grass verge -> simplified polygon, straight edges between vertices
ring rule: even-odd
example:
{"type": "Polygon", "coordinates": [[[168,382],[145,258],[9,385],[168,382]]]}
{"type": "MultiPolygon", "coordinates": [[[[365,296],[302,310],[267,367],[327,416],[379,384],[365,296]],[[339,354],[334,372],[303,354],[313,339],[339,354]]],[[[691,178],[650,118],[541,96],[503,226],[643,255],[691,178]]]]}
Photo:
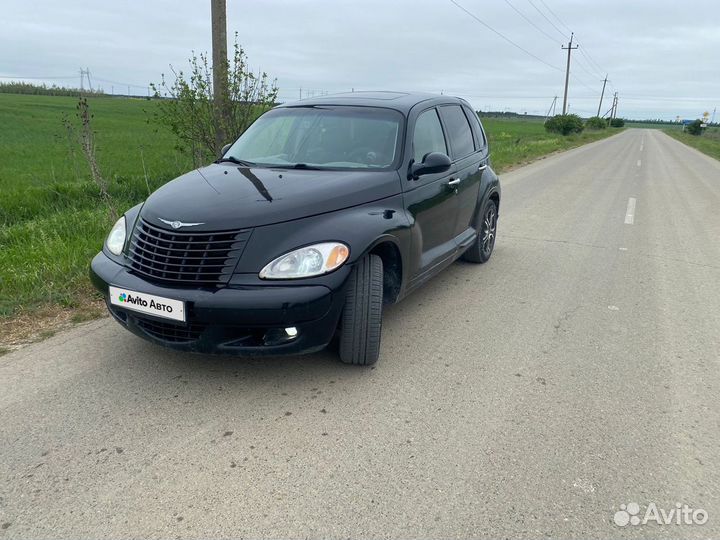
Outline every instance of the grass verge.
{"type": "Polygon", "coordinates": [[[615,127],[602,130],[587,130],[581,133],[567,136],[546,132],[542,121],[537,120],[507,119],[480,117],[489,139],[493,167],[498,172],[503,172],[518,166],[526,164],[539,158],[556,152],[566,150],[605,138],[620,132],[615,127]]]}
{"type": "Polygon", "coordinates": [[[676,128],[671,128],[662,130],[667,134],[683,143],[696,149],[715,159],[720,160],[720,127],[713,127],[707,128],[703,134],[699,136],[695,136],[676,128]]]}

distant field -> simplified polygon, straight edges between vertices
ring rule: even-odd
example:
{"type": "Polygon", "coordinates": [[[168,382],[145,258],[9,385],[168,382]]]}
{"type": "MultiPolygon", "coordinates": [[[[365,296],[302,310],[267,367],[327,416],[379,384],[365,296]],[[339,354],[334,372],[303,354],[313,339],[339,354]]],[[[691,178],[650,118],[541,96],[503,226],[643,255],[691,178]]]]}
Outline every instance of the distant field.
{"type": "MultiPolygon", "coordinates": [[[[78,147],[70,145],[62,120],[64,114],[75,115],[77,98],[0,94],[0,264],[0,317],[12,315],[47,303],[73,307],[88,289],[87,267],[90,257],[99,250],[110,223],[107,209],[101,205],[97,189],[90,179],[88,167],[78,147]]],[[[120,213],[148,195],[143,168],[144,159],[151,191],[190,167],[190,162],[173,149],[174,143],[169,134],[150,125],[146,111],[157,105],[152,101],[134,99],[89,98],[97,140],[97,153],[101,170],[111,181],[111,189],[120,213]]]]}
{"type": "Polygon", "coordinates": [[[720,160],[720,128],[716,127],[707,128],[701,136],[694,136],[682,131],[679,129],[668,129],[664,130],[667,134],[688,145],[695,148],[708,155],[716,159],[720,160]]]}
{"type": "MultiPolygon", "coordinates": [[[[74,116],[77,99],[67,97],[0,94],[0,254],[0,318],[32,313],[41,306],[75,307],[92,292],[87,276],[89,259],[100,249],[111,224],[107,210],[101,203],[96,186],[91,182],[88,167],[78,148],[70,144],[67,132],[62,123],[63,115],[74,116]]],[[[149,100],[91,97],[89,101],[97,140],[97,154],[102,172],[111,182],[111,192],[121,213],[146,197],[148,193],[191,167],[191,161],[174,150],[174,140],[170,134],[148,122],[149,114],[157,104],[149,100]]],[[[493,165],[500,171],[552,152],[576,146],[610,135],[618,130],[607,130],[568,137],[546,134],[541,121],[482,118],[490,140],[493,165]]]]}
{"type": "Polygon", "coordinates": [[[536,119],[512,119],[480,117],[487,133],[490,145],[491,157],[494,168],[500,172],[514,166],[529,162],[539,157],[556,151],[565,150],[604,138],[618,132],[618,129],[608,129],[596,131],[590,130],[577,135],[563,136],[545,132],[543,121],[536,119]]]}

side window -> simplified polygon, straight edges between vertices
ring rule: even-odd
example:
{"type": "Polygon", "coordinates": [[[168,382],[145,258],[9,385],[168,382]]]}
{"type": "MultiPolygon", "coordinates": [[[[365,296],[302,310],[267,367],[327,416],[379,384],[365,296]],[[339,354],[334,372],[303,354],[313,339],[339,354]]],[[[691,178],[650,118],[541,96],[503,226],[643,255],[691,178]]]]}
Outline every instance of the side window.
{"type": "Polygon", "coordinates": [[[452,158],[457,159],[462,158],[474,152],[475,150],[473,135],[470,125],[462,109],[459,105],[440,106],[440,111],[444,122],[447,128],[452,152],[452,158]]]}
{"type": "Polygon", "coordinates": [[[487,146],[487,142],[484,131],[478,118],[477,113],[465,107],[464,110],[470,122],[476,137],[476,141],[478,142],[478,148],[483,148],[487,146]]]}
{"type": "Polygon", "coordinates": [[[441,124],[436,109],[430,109],[420,114],[416,121],[413,139],[414,158],[415,162],[420,163],[425,155],[432,152],[439,152],[448,154],[441,124]]]}

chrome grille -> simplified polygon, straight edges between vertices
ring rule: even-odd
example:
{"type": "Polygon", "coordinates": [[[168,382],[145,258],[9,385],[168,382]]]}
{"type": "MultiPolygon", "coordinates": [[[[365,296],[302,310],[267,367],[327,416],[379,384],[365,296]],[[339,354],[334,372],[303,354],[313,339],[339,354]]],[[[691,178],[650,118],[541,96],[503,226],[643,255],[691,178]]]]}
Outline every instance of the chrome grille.
{"type": "Polygon", "coordinates": [[[243,251],[251,232],[250,229],[231,231],[209,232],[179,232],[159,228],[141,219],[136,225],[129,245],[128,254],[132,271],[158,281],[193,284],[222,284],[228,281],[243,251]]]}

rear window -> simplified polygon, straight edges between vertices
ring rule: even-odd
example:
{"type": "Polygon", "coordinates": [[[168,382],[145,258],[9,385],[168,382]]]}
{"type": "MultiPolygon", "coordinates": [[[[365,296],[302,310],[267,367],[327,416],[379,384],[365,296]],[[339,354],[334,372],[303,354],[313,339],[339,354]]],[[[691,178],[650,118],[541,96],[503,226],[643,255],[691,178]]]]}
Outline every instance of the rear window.
{"type": "Polygon", "coordinates": [[[478,149],[487,146],[487,142],[484,131],[482,127],[477,114],[473,111],[466,107],[463,108],[470,122],[476,137],[476,145],[478,149]]]}
{"type": "Polygon", "coordinates": [[[459,105],[444,106],[439,109],[448,132],[452,153],[452,157],[456,159],[464,157],[474,152],[475,148],[472,130],[463,110],[459,105]]]}

